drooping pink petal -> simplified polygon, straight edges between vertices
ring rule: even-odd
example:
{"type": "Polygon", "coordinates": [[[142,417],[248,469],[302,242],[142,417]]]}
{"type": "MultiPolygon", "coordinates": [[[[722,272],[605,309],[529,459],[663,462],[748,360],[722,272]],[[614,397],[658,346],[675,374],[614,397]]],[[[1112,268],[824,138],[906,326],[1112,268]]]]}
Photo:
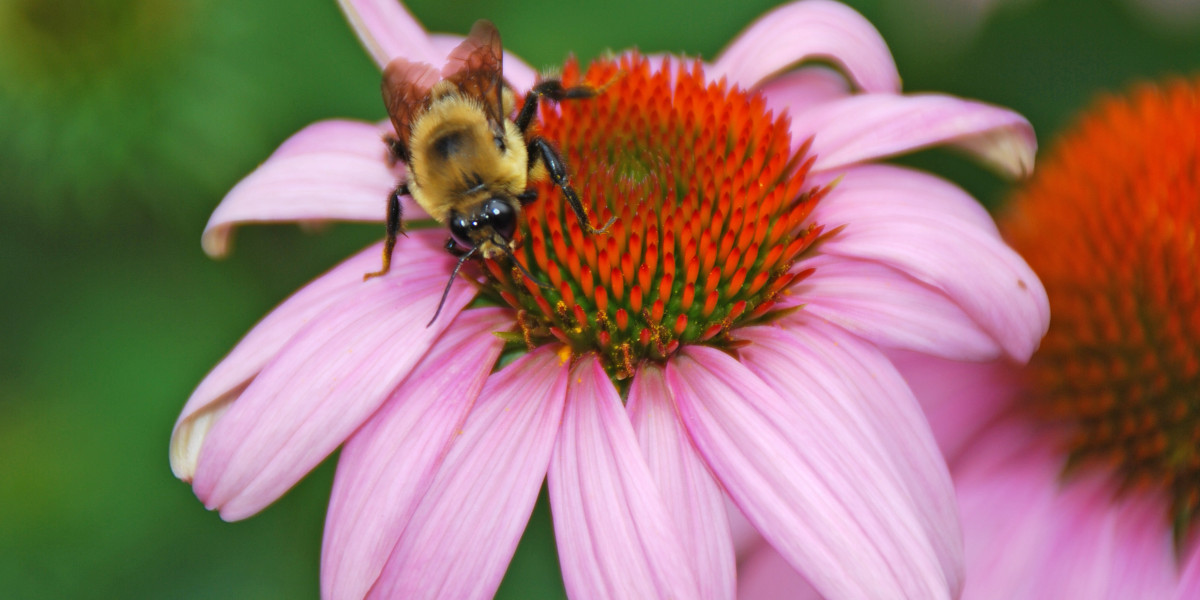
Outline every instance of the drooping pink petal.
{"type": "MultiPolygon", "coordinates": [[[[361,283],[360,291],[339,300],[305,325],[263,369],[209,432],[201,450],[192,487],[209,509],[219,508],[224,519],[234,520],[250,516],[277,498],[340,444],[371,415],[419,361],[436,338],[474,294],[476,288],[461,281],[452,287],[439,319],[426,328],[429,317],[434,314],[453,259],[445,254],[420,261],[395,261],[390,274],[361,283]]],[[[413,237],[410,244],[397,245],[397,253],[430,237],[413,237]]]]}
{"type": "Polygon", "coordinates": [[[813,171],[828,171],[905,153],[922,148],[947,144],[966,151],[969,155],[1002,174],[1015,177],[1023,177],[1031,174],[1037,145],[1032,127],[1021,115],[1005,108],[944,95],[930,94],[903,96],[896,94],[860,94],[813,107],[807,111],[791,113],[791,129],[794,145],[813,138],[811,152],[817,156],[813,171]]]}
{"type": "Polygon", "coordinates": [[[715,349],[689,346],[668,364],[667,377],[679,414],[697,448],[728,493],[765,538],[827,598],[951,598],[959,574],[946,571],[930,537],[930,528],[889,465],[879,463],[854,418],[834,409],[833,400],[817,392],[806,398],[783,398],[738,361],[715,349]]]}
{"type": "Polygon", "coordinates": [[[1114,502],[1112,487],[1101,477],[1084,474],[1062,478],[1062,455],[1024,424],[1011,421],[989,429],[954,468],[966,539],[967,581],[964,597],[972,599],[1033,598],[1167,598],[1176,585],[1177,575],[1168,528],[1163,526],[1159,499],[1128,497],[1114,502]]]}
{"type": "MultiPolygon", "coordinates": [[[[820,246],[822,253],[878,262],[898,270],[945,293],[998,342],[1008,355],[1019,361],[1027,361],[1049,326],[1049,306],[1046,293],[1037,277],[1021,257],[1000,239],[993,226],[984,227],[960,204],[976,202],[964,192],[944,193],[953,188],[932,175],[905,168],[881,165],[870,165],[849,169],[839,183],[816,207],[811,218],[829,228],[847,226],[820,246]],[[916,193],[917,182],[928,186],[928,193],[916,193]]],[[[813,177],[818,183],[830,175],[813,177]]]]}
{"type": "Polygon", "coordinates": [[[813,412],[829,411],[816,419],[845,427],[846,451],[853,449],[864,463],[879,465],[889,487],[882,488],[903,496],[904,508],[915,512],[921,530],[915,534],[929,541],[953,595],[962,587],[962,537],[950,475],[920,407],[896,369],[877,348],[819,319],[802,317],[793,321],[797,326],[786,329],[771,327],[752,327],[741,330],[738,336],[750,342],[740,353],[746,365],[781,396],[802,404],[813,412]]]}
{"type": "MultiPolygon", "coordinates": [[[[386,216],[388,197],[403,174],[403,164],[394,169],[388,166],[383,134],[393,129],[390,123],[381,125],[332,119],[311,125],[292,136],[260,166],[241,181],[227,194],[210,218],[202,238],[202,246],[210,256],[219,257],[227,254],[233,227],[250,222],[304,222],[334,220],[361,221],[383,221],[386,216]]],[[[420,217],[425,214],[409,197],[403,197],[405,218],[420,217]]]]}
{"type": "Polygon", "coordinates": [[[338,0],[339,5],[364,47],[382,70],[393,58],[404,57],[411,61],[440,65],[446,55],[435,52],[423,27],[398,0],[338,0]]]}
{"type": "Polygon", "coordinates": [[[746,88],[758,86],[774,74],[806,60],[819,59],[838,65],[859,88],[868,92],[899,92],[900,79],[894,62],[886,44],[876,29],[858,13],[844,4],[823,0],[805,0],[784,5],[763,15],[731,42],[716,60],[710,72],[713,81],[725,76],[731,82],[746,88]]]}
{"type": "MultiPolygon", "coordinates": [[[[503,58],[503,77],[515,88],[518,93],[529,90],[537,80],[537,72],[523,60],[512,52],[505,50],[503,58]]],[[[464,36],[449,34],[430,34],[430,40],[437,55],[445,57],[464,40],[464,36]]],[[[444,58],[435,64],[440,65],[444,58]]]]}
{"type": "MultiPolygon", "coordinates": [[[[1110,552],[1093,563],[1085,576],[1100,577],[1107,574],[1109,593],[1115,598],[1133,598],[1138,597],[1167,598],[1178,583],[1179,569],[1172,542],[1172,535],[1168,528],[1163,526],[1162,499],[1134,492],[1113,505],[1110,498],[1111,530],[1107,532],[1106,547],[1110,552]]],[[[1080,545],[1080,551],[1092,551],[1091,547],[1080,545]]]]}
{"type": "Polygon", "coordinates": [[[328,598],[362,598],[370,590],[438,469],[455,431],[462,425],[503,347],[502,339],[490,334],[512,326],[511,315],[498,309],[475,309],[462,312],[407,378],[378,411],[347,443],[341,452],[327,516],[322,549],[322,596],[328,598]]]}
{"type": "MultiPolygon", "coordinates": [[[[967,573],[965,596],[969,598],[1037,598],[1037,574],[1043,563],[1052,562],[1050,537],[1062,527],[1052,510],[1055,486],[1047,484],[1056,469],[1051,465],[1020,465],[1017,471],[1001,457],[994,457],[978,467],[996,469],[985,475],[980,471],[960,479],[963,473],[956,469],[956,483],[961,510],[967,510],[963,519],[967,573]],[[999,548],[1006,548],[1003,553],[994,552],[999,548]]],[[[1029,440],[1013,438],[1008,443],[1024,443],[1029,440]]]]}
{"type": "Polygon", "coordinates": [[[929,354],[967,360],[985,360],[999,356],[1003,349],[980,326],[943,292],[880,263],[836,257],[819,256],[804,263],[804,268],[816,268],[813,273],[792,289],[793,294],[785,298],[781,305],[803,305],[805,314],[818,316],[882,347],[910,349],[929,354]]]}
{"type": "Polygon", "coordinates": [[[690,562],[699,589],[700,599],[734,598],[736,565],[724,495],[702,459],[697,453],[674,411],[662,369],[647,362],[637,371],[629,391],[627,410],[653,480],[661,493],[671,519],[686,551],[685,558],[690,562]]]}
{"type": "Polygon", "coordinates": [[[796,114],[809,109],[850,95],[851,89],[846,79],[840,74],[826,67],[815,65],[784,73],[771,79],[760,86],[759,90],[765,98],[767,108],[778,114],[784,113],[796,114]]]}
{"type": "Polygon", "coordinates": [[[402,535],[369,598],[489,598],[495,593],[533,508],[562,418],[568,370],[560,361],[555,347],[545,346],[517,360],[489,378],[459,435],[454,439],[445,460],[402,535]]]}
{"type": "Polygon", "coordinates": [[[1183,572],[1175,598],[1175,600],[1191,600],[1196,598],[1200,598],[1200,545],[1193,545],[1190,552],[1190,556],[1181,567],[1183,572]]]}
{"type": "MultiPolygon", "coordinates": [[[[376,244],[350,258],[295,293],[260,321],[200,383],[189,399],[176,423],[172,434],[170,455],[172,468],[176,476],[185,481],[191,481],[202,444],[213,422],[212,409],[217,405],[231,401],[242,393],[246,385],[303,325],[345,296],[361,289],[362,274],[377,269],[382,245],[376,244]]],[[[424,244],[410,243],[405,245],[406,251],[414,255],[413,260],[422,262],[433,255],[433,249],[424,244]]]]}
{"type": "Polygon", "coordinates": [[[968,362],[943,359],[921,352],[894,351],[888,351],[888,357],[903,377],[920,403],[942,453],[953,466],[955,459],[977,439],[983,429],[1011,405],[1012,400],[1019,391],[1020,378],[1016,366],[1007,361],[968,362]]]}
{"type": "Polygon", "coordinates": [[[547,480],[566,592],[573,598],[700,598],[699,590],[681,540],[647,466],[617,391],[593,355],[580,360],[572,370],[562,425],[551,457],[547,480]]]}

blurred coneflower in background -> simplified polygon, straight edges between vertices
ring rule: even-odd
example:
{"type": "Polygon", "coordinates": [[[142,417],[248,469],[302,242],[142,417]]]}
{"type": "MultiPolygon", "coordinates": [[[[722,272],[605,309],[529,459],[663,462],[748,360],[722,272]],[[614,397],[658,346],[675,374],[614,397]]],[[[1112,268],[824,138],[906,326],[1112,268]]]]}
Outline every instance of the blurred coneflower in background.
{"type": "MultiPolygon", "coordinates": [[[[1200,597],[1200,552],[1196,551],[1200,498],[1200,252],[1200,79],[1139,86],[1126,96],[1101,99],[1060,139],[1028,185],[1017,194],[1000,223],[1006,238],[1025,256],[1045,284],[1054,316],[1047,336],[1026,369],[1002,362],[959,363],[906,353],[892,356],[926,410],[951,469],[962,513],[966,556],[966,600],[1019,598],[1192,599],[1200,597]]],[[[769,598],[796,581],[765,546],[743,552],[742,586],[748,598],[769,598]]]]}

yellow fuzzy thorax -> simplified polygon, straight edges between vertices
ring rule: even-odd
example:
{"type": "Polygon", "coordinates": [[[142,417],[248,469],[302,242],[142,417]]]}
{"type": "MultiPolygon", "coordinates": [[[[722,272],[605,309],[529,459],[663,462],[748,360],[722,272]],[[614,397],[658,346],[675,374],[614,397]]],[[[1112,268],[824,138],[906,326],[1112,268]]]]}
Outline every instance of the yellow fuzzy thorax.
{"type": "MultiPolygon", "coordinates": [[[[430,108],[415,121],[409,141],[411,156],[408,166],[408,188],[415,201],[435,220],[445,224],[453,211],[469,214],[470,208],[492,197],[503,196],[511,198],[525,191],[528,184],[528,153],[524,138],[511,119],[499,124],[490,123],[481,102],[477,99],[459,94],[452,85],[439,85],[434,91],[430,108]],[[502,135],[504,151],[499,148],[495,139],[498,133],[502,135]]],[[[506,90],[504,101],[506,113],[511,112],[513,96],[506,90]]],[[[481,248],[486,258],[494,253],[481,248]]]]}

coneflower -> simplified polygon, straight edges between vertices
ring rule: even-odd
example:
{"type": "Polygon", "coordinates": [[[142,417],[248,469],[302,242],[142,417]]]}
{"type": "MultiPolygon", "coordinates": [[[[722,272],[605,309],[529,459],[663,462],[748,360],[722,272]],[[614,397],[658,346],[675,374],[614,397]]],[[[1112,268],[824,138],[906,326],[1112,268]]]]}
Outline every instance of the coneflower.
{"type": "MultiPolygon", "coordinates": [[[[598,98],[541,109],[540,132],[562,150],[590,214],[618,220],[605,234],[584,235],[552,186],[543,186],[522,220],[518,257],[541,287],[505,259],[481,264],[470,285],[454,284],[440,317],[426,329],[454,260],[440,250],[445,230],[415,230],[399,241],[390,274],[362,282],[377,265],[379,247],[371,247],[306,287],[265,318],[200,385],[184,409],[172,438],[172,466],[206,504],[228,519],[242,519],[267,506],[344,441],[324,535],[321,590],[326,597],[489,597],[497,587],[546,478],[566,588],[573,598],[726,598],[734,595],[735,560],[724,503],[724,491],[783,555],[830,597],[953,598],[961,587],[961,542],[950,479],[918,405],[881,348],[905,348],[951,357],[1027,359],[1045,330],[1048,314],[1042,285],[971,197],[947,182],[914,170],[868,163],[921,146],[952,143],[1010,174],[1028,171],[1035,144],[1027,121],[1008,110],[944,96],[901,96],[894,64],[879,34],[860,15],[840,4],[810,0],[777,8],[747,30],[713,63],[631,53],[563,69],[564,82],[611,83],[598,98]],[[783,71],[811,57],[840,66],[845,76],[822,67],[783,71]]],[[[399,168],[389,166],[381,136],[388,126],[327,121],[299,133],[225,198],[205,233],[206,250],[223,253],[231,226],[244,221],[381,220],[399,168]]],[[[342,6],[380,66],[397,56],[438,65],[453,46],[444,36],[428,37],[398,3],[345,1],[342,6]]],[[[519,91],[533,84],[533,71],[508,55],[504,73],[519,91]]]]}

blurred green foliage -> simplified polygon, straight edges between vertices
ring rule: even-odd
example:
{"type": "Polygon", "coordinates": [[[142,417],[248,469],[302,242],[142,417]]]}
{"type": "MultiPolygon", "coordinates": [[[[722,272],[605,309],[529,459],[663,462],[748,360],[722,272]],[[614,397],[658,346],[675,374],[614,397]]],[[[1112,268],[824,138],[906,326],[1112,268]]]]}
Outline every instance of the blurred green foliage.
{"type": "MultiPolygon", "coordinates": [[[[330,0],[2,0],[0,8],[0,335],[0,576],[6,598],[316,598],[320,539],[333,468],[330,460],[273,507],[247,521],[227,525],[203,508],[167,468],[166,447],[172,423],[194,385],[260,316],[313,276],[380,236],[378,226],[341,225],[314,236],[290,227],[252,227],[240,232],[234,257],[212,262],[200,252],[199,237],[208,214],[228,189],[292,132],[315,120],[333,117],[382,118],[376,71],[330,0]]],[[[918,3],[863,0],[850,3],[874,21],[890,42],[908,91],[943,91],[1013,107],[1030,117],[1044,143],[1098,92],[1118,90],[1132,81],[1194,73],[1200,65],[1200,29],[1157,25],[1116,0],[1028,0],[1001,8],[976,30],[958,30],[918,3]]],[[[420,0],[410,8],[431,30],[464,31],[480,16],[495,20],[509,47],[537,67],[557,64],[570,52],[586,60],[609,48],[680,52],[709,58],[770,4],[675,0],[593,3],[466,1],[447,11],[443,2],[420,0]]],[[[502,597],[554,597],[563,595],[544,497],[501,591],[502,597]]],[[[992,207],[1000,203],[1009,185],[956,155],[934,150],[903,160],[957,180],[992,207]]]]}

